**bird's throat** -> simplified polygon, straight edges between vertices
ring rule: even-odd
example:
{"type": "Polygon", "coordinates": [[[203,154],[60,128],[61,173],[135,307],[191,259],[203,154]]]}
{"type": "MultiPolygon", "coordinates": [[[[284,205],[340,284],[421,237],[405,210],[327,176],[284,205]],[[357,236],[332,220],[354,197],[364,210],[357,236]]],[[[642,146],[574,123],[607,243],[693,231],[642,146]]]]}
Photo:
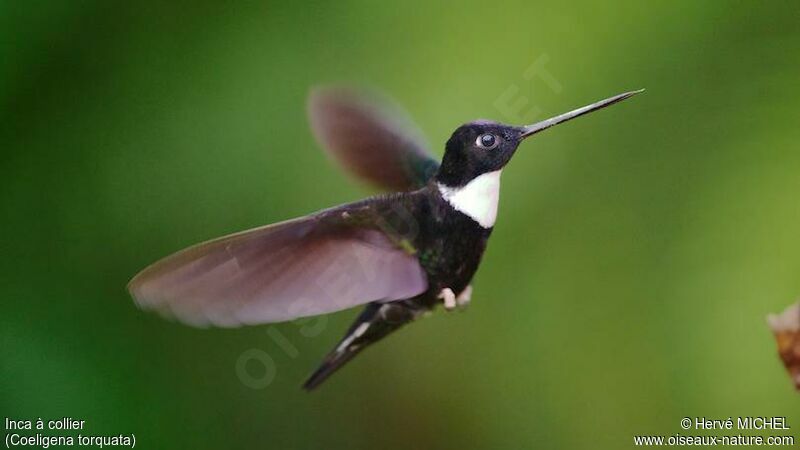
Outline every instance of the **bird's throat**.
{"type": "Polygon", "coordinates": [[[465,214],[474,220],[484,228],[490,228],[494,226],[496,218],[499,199],[501,169],[493,172],[484,173],[473,179],[464,186],[452,187],[437,183],[440,194],[453,208],[465,214]]]}

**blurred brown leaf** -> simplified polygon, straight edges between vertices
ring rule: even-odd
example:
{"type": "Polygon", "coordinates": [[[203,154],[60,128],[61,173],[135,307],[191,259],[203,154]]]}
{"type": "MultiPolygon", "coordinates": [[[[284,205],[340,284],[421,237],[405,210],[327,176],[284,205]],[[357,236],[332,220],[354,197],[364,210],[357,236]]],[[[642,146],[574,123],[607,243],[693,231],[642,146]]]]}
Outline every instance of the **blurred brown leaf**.
{"type": "Polygon", "coordinates": [[[797,389],[800,390],[800,301],[790,306],[780,314],[770,314],[768,317],[768,322],[775,336],[778,347],[778,352],[792,379],[797,389]]]}

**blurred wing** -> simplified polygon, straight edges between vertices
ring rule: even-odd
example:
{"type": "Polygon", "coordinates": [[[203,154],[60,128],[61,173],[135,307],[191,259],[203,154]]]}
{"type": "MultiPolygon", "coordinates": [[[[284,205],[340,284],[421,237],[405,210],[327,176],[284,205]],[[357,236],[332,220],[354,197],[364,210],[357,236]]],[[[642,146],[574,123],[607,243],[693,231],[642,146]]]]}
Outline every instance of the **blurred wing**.
{"type": "Polygon", "coordinates": [[[151,309],[194,326],[234,326],[285,321],[302,317],[332,312],[373,301],[389,301],[413,297],[427,290],[427,279],[416,257],[396,248],[381,231],[346,226],[331,226],[330,221],[322,222],[318,214],[230,235],[188,248],[151,265],[136,276],[128,287],[137,304],[144,309],[151,309]]]}
{"type": "Polygon", "coordinates": [[[403,191],[414,190],[424,186],[437,170],[439,163],[430,153],[410,119],[399,107],[386,101],[380,101],[375,96],[343,88],[316,88],[309,94],[308,113],[313,133],[320,144],[345,171],[368,183],[390,191],[403,191]]]}

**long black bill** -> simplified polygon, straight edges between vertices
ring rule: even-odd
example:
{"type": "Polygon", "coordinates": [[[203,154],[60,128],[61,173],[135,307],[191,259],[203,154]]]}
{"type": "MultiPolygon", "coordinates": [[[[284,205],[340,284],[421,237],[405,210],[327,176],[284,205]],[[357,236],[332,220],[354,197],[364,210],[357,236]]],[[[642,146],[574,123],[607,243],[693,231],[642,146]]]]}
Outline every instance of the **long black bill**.
{"type": "Polygon", "coordinates": [[[525,127],[521,138],[525,138],[540,132],[555,125],[562,123],[583,115],[606,107],[626,99],[636,94],[643,92],[646,89],[641,89],[634,91],[627,92],[615,96],[571,111],[543,121],[525,127]]]}

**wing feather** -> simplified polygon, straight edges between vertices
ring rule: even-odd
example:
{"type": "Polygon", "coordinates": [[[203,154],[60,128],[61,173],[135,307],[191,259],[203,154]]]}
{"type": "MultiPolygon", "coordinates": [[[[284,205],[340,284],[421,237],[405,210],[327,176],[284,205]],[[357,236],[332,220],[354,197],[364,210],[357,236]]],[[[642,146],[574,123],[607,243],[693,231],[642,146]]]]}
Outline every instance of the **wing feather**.
{"type": "Polygon", "coordinates": [[[431,154],[413,123],[401,109],[387,99],[379,99],[377,95],[340,87],[315,88],[309,95],[308,106],[309,119],[315,136],[325,150],[345,171],[359,179],[389,191],[410,191],[424,186],[437,170],[439,163],[431,154]]]}
{"type": "Polygon", "coordinates": [[[129,290],[139,306],[196,326],[212,325],[230,327],[242,325],[286,321],[301,317],[327,313],[374,301],[390,301],[413,297],[427,290],[427,279],[416,257],[400,249],[381,231],[322,220],[319,214],[230,235],[194,246],[167,257],[146,268],[129,283],[129,290]]]}

